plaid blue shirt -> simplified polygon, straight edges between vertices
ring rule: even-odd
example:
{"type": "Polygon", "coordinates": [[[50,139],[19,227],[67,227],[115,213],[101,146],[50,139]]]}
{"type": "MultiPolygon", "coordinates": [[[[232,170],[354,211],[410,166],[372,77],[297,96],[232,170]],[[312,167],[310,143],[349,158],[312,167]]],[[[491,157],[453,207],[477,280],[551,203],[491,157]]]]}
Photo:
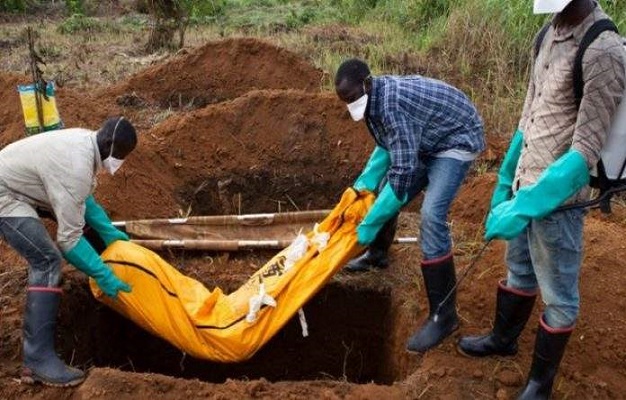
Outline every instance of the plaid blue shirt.
{"type": "Polygon", "coordinates": [[[459,90],[441,81],[420,76],[382,76],[373,78],[366,115],[366,123],[377,144],[390,152],[391,164],[386,176],[396,196],[401,200],[417,183],[421,155],[433,155],[450,150],[460,150],[472,153],[478,153],[486,149],[482,121],[475,107],[467,96],[459,90]]]}

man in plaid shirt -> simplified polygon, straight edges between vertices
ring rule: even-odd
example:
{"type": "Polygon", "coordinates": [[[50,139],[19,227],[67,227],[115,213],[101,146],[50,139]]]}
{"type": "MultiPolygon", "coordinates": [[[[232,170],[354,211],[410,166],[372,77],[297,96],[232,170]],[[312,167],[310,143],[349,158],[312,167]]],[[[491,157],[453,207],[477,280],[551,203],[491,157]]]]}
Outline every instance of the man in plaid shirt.
{"type": "Polygon", "coordinates": [[[430,315],[427,322],[409,339],[408,351],[423,352],[436,345],[458,328],[455,295],[451,296],[441,309],[437,321],[432,317],[438,305],[453,288],[456,281],[447,216],[451,204],[472,162],[485,147],[483,124],[475,107],[465,94],[444,82],[420,76],[372,76],[366,63],[357,59],[351,59],[342,63],[336,74],[335,85],[338,97],[345,102],[354,121],[364,120],[377,145],[362,173],[353,185],[356,190],[378,191],[376,201],[357,229],[359,244],[369,247],[368,251],[348,264],[346,269],[353,272],[387,267],[387,251],[393,240],[399,209],[425,189],[425,195],[421,210],[420,238],[423,256],[422,271],[430,307],[430,315]]]}

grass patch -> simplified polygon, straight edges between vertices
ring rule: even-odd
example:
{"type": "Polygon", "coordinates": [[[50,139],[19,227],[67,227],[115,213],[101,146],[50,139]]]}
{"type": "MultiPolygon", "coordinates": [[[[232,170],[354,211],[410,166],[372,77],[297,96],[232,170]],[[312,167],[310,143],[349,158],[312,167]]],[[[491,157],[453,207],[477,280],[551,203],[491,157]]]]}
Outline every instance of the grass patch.
{"type": "Polygon", "coordinates": [[[85,33],[91,35],[104,32],[120,33],[117,25],[105,20],[92,17],[88,17],[82,14],[74,14],[61,22],[58,28],[59,33],[68,35],[72,35],[78,33],[85,33]]]}
{"type": "Polygon", "coordinates": [[[339,9],[331,6],[329,1],[313,1],[309,0],[297,1],[263,0],[259,1],[236,0],[228,3],[224,8],[221,14],[205,21],[217,24],[225,35],[242,32],[259,36],[271,35],[278,32],[293,31],[314,23],[318,23],[322,21],[337,20],[339,16],[339,9]]]}

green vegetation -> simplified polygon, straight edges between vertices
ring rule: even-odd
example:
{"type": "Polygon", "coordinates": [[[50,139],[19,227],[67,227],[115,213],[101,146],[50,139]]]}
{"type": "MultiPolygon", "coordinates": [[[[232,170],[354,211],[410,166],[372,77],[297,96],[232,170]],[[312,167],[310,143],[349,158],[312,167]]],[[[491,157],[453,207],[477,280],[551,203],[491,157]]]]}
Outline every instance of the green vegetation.
{"type": "Polygon", "coordinates": [[[65,2],[67,10],[70,15],[83,14],[84,14],[85,10],[84,4],[83,0],[66,0],[65,2]]]}
{"type": "MultiPolygon", "coordinates": [[[[364,43],[357,56],[366,56],[375,70],[389,72],[406,72],[389,70],[388,56],[398,50],[410,53],[426,55],[436,49],[450,52],[454,51],[458,70],[470,74],[477,72],[475,67],[482,69],[498,59],[500,64],[507,63],[505,75],[526,76],[529,50],[535,33],[546,21],[546,17],[532,15],[532,2],[526,0],[301,0],[225,0],[219,14],[213,14],[209,22],[218,24],[226,35],[243,28],[246,32],[262,35],[301,29],[310,26],[329,24],[342,24],[363,32],[364,36],[380,38],[376,43],[364,43]],[[479,57],[481,61],[467,59],[467,53],[479,57]]],[[[600,0],[601,5],[615,20],[622,31],[626,32],[626,2],[611,0],[600,0]]],[[[325,69],[333,70],[334,65],[319,65],[325,69]]],[[[324,55],[323,59],[330,60],[335,58],[324,55]]]]}
{"type": "MultiPolygon", "coordinates": [[[[523,102],[534,35],[549,17],[533,15],[531,0],[199,0],[120,0],[115,3],[129,11],[116,19],[91,16],[94,9],[106,7],[110,3],[91,0],[67,0],[55,3],[57,8],[64,7],[67,18],[57,25],[57,30],[67,36],[76,34],[87,40],[116,41],[132,37],[135,43],[156,43],[146,47],[149,53],[174,50],[183,44],[196,45],[218,38],[243,35],[261,37],[298,53],[326,72],[322,87],[332,91],[332,75],[340,63],[348,57],[361,57],[369,63],[375,74],[421,74],[445,80],[459,87],[471,96],[478,105],[487,124],[488,133],[508,135],[515,125],[523,102]],[[162,30],[155,30],[155,21],[160,22],[162,30]],[[180,40],[176,44],[175,32],[180,40]]],[[[601,4],[626,36],[626,0],[600,0],[601,4]]],[[[0,0],[0,11],[21,12],[51,5],[51,0],[0,0]]],[[[51,58],[62,54],[59,46],[49,44],[51,58]]]]}
{"type": "Polygon", "coordinates": [[[96,18],[86,16],[82,14],[74,14],[63,20],[58,27],[58,31],[63,34],[74,34],[80,32],[92,35],[90,34],[100,33],[106,31],[116,30],[117,29],[110,23],[106,21],[102,21],[96,18]]]}
{"type": "Polygon", "coordinates": [[[24,12],[27,8],[26,0],[0,0],[0,11],[9,12],[24,12]]]}

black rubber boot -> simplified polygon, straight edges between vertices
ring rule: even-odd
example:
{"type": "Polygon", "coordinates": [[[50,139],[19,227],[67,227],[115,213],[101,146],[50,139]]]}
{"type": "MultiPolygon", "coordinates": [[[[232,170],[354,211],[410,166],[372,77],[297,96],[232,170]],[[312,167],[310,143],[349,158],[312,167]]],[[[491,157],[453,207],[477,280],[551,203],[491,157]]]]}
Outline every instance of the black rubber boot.
{"type": "Polygon", "coordinates": [[[549,399],[552,391],[552,387],[563,355],[567,344],[573,330],[573,328],[558,329],[550,328],[541,317],[540,324],[536,337],[535,346],[531,368],[526,386],[518,398],[520,400],[526,400],[549,399]]]}
{"type": "Polygon", "coordinates": [[[459,348],[461,352],[467,355],[477,357],[496,355],[508,356],[517,354],[518,349],[517,340],[524,328],[532,312],[536,297],[536,292],[528,293],[506,287],[505,281],[501,281],[498,286],[496,312],[493,330],[489,334],[478,336],[469,336],[461,338],[459,342],[459,348]]]}
{"type": "Polygon", "coordinates": [[[447,337],[458,328],[458,319],[456,311],[456,291],[454,291],[438,311],[439,305],[453,288],[456,282],[456,276],[452,254],[444,258],[436,261],[426,261],[422,263],[422,272],[423,276],[430,309],[429,317],[420,329],[410,338],[406,349],[411,352],[424,352],[439,344],[447,337]]]}
{"type": "Polygon", "coordinates": [[[385,223],[377,235],[375,239],[370,245],[367,251],[358,257],[348,262],[344,269],[349,272],[363,272],[368,271],[373,268],[382,269],[386,268],[388,265],[388,250],[393,242],[397,226],[397,216],[385,223]]]}
{"type": "Polygon", "coordinates": [[[24,383],[32,384],[36,382],[40,382],[46,385],[63,387],[79,385],[85,378],[84,373],[78,369],[67,366],[56,354],[54,348],[54,343],[57,314],[60,300],[61,290],[57,288],[37,287],[30,287],[27,295],[24,325],[23,349],[24,363],[21,380],[24,383]]]}

